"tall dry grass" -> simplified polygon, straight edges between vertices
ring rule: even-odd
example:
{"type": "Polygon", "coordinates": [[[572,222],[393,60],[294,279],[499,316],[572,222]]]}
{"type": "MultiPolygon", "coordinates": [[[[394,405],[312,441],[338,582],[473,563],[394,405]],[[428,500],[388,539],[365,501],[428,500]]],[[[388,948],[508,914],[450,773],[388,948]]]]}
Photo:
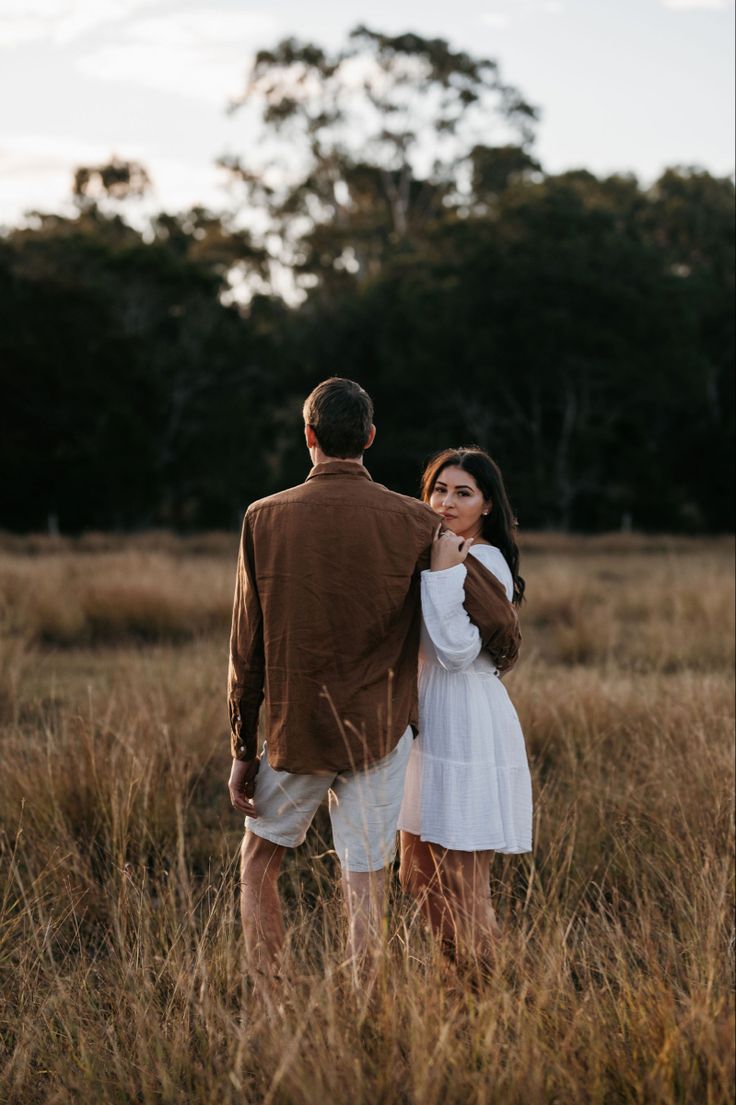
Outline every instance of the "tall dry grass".
{"type": "Polygon", "coordinates": [[[289,976],[276,1009],[246,980],[236,907],[239,821],[226,802],[228,751],[223,702],[233,543],[188,549],[174,541],[114,548],[5,548],[1,556],[0,712],[3,761],[0,776],[0,932],[2,1065],[0,1099],[26,1103],[375,1103],[411,1105],[727,1102],[733,1091],[733,772],[732,747],[733,582],[731,545],[724,542],[578,542],[541,538],[526,549],[529,606],[524,613],[524,658],[508,680],[526,732],[535,788],[535,849],[530,857],[495,857],[492,890],[504,931],[494,975],[479,986],[442,964],[412,910],[392,881],[382,969],[375,993],[355,992],[342,952],[343,922],[327,824],[321,814],[304,848],[290,856],[282,880],[289,924],[289,976]]]}
{"type": "Polygon", "coordinates": [[[7,631],[25,636],[35,643],[69,646],[111,643],[126,639],[145,641],[164,640],[183,641],[209,632],[227,623],[232,605],[232,581],[223,556],[201,555],[186,557],[161,549],[132,548],[90,554],[86,552],[51,552],[36,558],[0,551],[0,607],[7,631]]]}

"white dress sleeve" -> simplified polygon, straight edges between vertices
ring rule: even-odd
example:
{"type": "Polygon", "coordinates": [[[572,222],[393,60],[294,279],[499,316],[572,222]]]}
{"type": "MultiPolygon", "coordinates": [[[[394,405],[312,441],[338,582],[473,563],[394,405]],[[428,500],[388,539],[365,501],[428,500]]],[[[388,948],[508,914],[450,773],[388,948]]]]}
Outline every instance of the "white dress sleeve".
{"type": "Polygon", "coordinates": [[[463,606],[464,597],[464,586],[467,570],[463,563],[441,571],[424,570],[421,574],[421,594],[422,614],[425,626],[434,646],[439,663],[448,671],[458,671],[469,667],[480,653],[482,643],[478,629],[470,620],[463,606]]]}
{"type": "MultiPolygon", "coordinates": [[[[422,615],[426,629],[432,641],[439,662],[447,671],[459,671],[469,668],[478,656],[482,647],[479,630],[471,621],[464,607],[464,586],[467,570],[464,563],[441,571],[424,570],[421,574],[421,593],[422,615]]],[[[501,551],[491,546],[479,546],[470,550],[499,580],[503,585],[509,598],[514,591],[511,573],[501,551]]]]}

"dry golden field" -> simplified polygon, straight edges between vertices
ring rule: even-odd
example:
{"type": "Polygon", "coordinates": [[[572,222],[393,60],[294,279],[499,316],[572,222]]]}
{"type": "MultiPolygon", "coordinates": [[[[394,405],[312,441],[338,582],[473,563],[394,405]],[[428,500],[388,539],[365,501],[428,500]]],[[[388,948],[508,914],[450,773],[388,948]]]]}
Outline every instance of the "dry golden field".
{"type": "Polygon", "coordinates": [[[240,819],[229,807],[225,785],[229,764],[224,685],[236,538],[226,534],[186,540],[155,534],[126,542],[94,536],[76,542],[4,538],[0,543],[0,825],[1,901],[0,1101],[27,1103],[234,1105],[513,1105],[726,1104],[733,1095],[733,543],[729,540],[527,537],[522,568],[528,584],[522,660],[507,682],[525,728],[535,788],[535,850],[531,856],[495,858],[492,893],[504,931],[493,976],[478,986],[442,963],[393,880],[380,981],[372,996],[354,990],[342,953],[342,918],[336,869],[322,819],[284,869],[283,889],[288,905],[290,975],[275,1011],[246,979],[236,906],[240,819]]]}

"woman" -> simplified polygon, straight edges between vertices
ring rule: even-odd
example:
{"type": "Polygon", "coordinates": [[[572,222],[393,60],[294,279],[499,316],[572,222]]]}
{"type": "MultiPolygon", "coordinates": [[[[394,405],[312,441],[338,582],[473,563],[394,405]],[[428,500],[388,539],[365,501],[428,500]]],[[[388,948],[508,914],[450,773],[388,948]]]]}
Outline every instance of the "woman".
{"type": "Polygon", "coordinates": [[[401,885],[418,899],[447,952],[459,950],[481,958],[491,950],[498,928],[489,893],[491,852],[520,853],[531,851],[532,812],[531,783],[523,735],[516,712],[491,658],[464,609],[465,557],[472,554],[499,579],[512,603],[522,602],[525,584],[518,571],[519,555],[513,532],[515,523],[499,468],[483,450],[473,447],[441,452],[429,462],[422,479],[422,497],[442,519],[433,544],[430,570],[421,573],[422,626],[419,672],[419,734],[411,749],[399,822],[401,833],[401,885]]]}

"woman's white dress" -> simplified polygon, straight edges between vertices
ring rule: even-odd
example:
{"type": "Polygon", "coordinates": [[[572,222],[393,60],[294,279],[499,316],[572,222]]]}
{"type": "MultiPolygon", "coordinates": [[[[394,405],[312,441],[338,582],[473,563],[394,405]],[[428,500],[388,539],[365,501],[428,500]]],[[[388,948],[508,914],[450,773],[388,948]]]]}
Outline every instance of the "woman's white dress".
{"type": "MultiPolygon", "coordinates": [[[[532,793],[525,744],[518,716],[488,653],[481,650],[480,634],[463,608],[466,568],[463,564],[439,572],[423,571],[421,578],[422,628],[419,668],[419,733],[411,748],[398,827],[444,847],[464,851],[493,850],[505,853],[522,853],[532,850],[532,793]]],[[[470,552],[503,583],[510,600],[514,589],[511,572],[501,551],[496,546],[473,545],[470,552]]]]}

